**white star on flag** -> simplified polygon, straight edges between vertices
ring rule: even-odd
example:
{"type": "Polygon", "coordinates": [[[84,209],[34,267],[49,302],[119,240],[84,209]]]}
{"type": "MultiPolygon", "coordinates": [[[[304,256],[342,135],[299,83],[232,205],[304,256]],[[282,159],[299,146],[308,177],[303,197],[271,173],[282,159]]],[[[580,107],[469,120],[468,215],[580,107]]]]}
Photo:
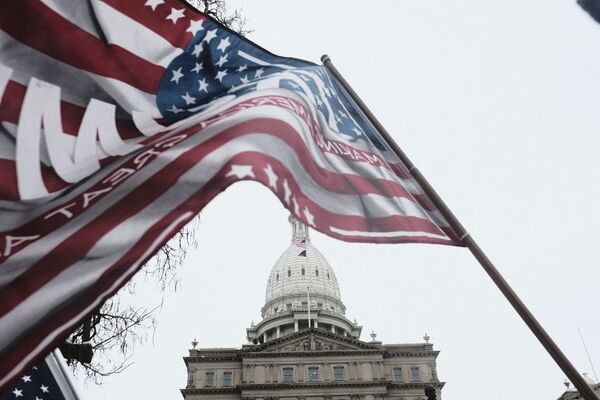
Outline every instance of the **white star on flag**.
{"type": "Polygon", "coordinates": [[[30,375],[26,375],[21,378],[23,381],[24,382],[31,382],[31,377],[30,375]]]}
{"type": "Polygon", "coordinates": [[[310,212],[308,208],[309,207],[305,207],[303,211],[303,213],[306,219],[306,221],[309,225],[314,226],[314,217],[310,212]]]}
{"type": "Polygon", "coordinates": [[[202,42],[197,44],[196,45],[195,43],[194,48],[191,54],[197,57],[199,57],[201,52],[203,51],[203,49],[202,42]]]}
{"type": "Polygon", "coordinates": [[[196,21],[190,20],[190,24],[186,31],[187,32],[191,32],[194,37],[198,31],[203,30],[204,30],[203,25],[202,27],[203,22],[202,20],[198,20],[196,21]]]}
{"type": "Polygon", "coordinates": [[[247,78],[247,74],[246,76],[240,78],[242,84],[246,84],[249,83],[249,79],[247,78]]]}
{"type": "Polygon", "coordinates": [[[203,80],[198,80],[199,85],[199,89],[197,90],[200,92],[204,91],[204,92],[208,93],[208,83],[206,82],[206,78],[201,79],[203,80]]]}
{"type": "Polygon", "coordinates": [[[203,69],[203,64],[201,63],[195,63],[195,67],[189,71],[193,72],[198,73],[203,69]]]}
{"type": "Polygon", "coordinates": [[[235,165],[232,165],[231,169],[226,175],[226,177],[235,176],[239,179],[241,179],[247,177],[255,177],[255,176],[252,170],[253,167],[250,165],[239,165],[233,164],[235,165]]]}
{"type": "Polygon", "coordinates": [[[247,64],[245,64],[243,65],[239,67],[238,66],[237,72],[242,72],[247,69],[247,64]]]}
{"type": "Polygon", "coordinates": [[[42,392],[47,393],[49,392],[49,390],[47,386],[43,385],[41,385],[40,390],[41,388],[42,392]]]}
{"type": "Polygon", "coordinates": [[[222,81],[222,80],[227,74],[226,70],[220,70],[222,71],[218,71],[216,76],[215,79],[218,79],[221,83],[222,81]]]}
{"type": "Polygon", "coordinates": [[[151,7],[154,12],[158,6],[162,4],[164,4],[164,0],[147,0],[144,5],[147,6],[151,7]]]}
{"type": "Polygon", "coordinates": [[[204,42],[208,43],[217,36],[217,29],[212,30],[208,31],[207,31],[206,35],[203,39],[204,42]]]}
{"type": "Polygon", "coordinates": [[[263,68],[259,68],[256,72],[255,74],[255,78],[260,78],[264,72],[263,68]]]}
{"type": "Polygon", "coordinates": [[[171,12],[170,13],[166,18],[168,20],[170,20],[174,23],[172,24],[176,24],[178,20],[179,19],[184,17],[184,9],[179,9],[171,8],[171,12]]]}
{"type": "Polygon", "coordinates": [[[229,41],[229,37],[227,37],[225,38],[220,40],[219,44],[217,47],[217,49],[222,51],[224,53],[227,47],[229,47],[230,43],[229,41]]]}
{"type": "Polygon", "coordinates": [[[275,173],[270,164],[269,163],[265,169],[264,167],[264,170],[268,178],[269,182],[269,186],[276,190],[277,190],[277,185],[278,177],[275,173]]]}
{"type": "Polygon", "coordinates": [[[222,56],[221,56],[219,60],[216,64],[217,65],[220,67],[222,67],[228,60],[228,55],[226,54],[222,56]]]}
{"type": "Polygon", "coordinates": [[[185,75],[180,71],[182,71],[182,67],[181,67],[176,70],[172,70],[173,75],[170,81],[172,82],[175,81],[177,85],[179,83],[179,79],[185,75]]]}
{"type": "Polygon", "coordinates": [[[196,100],[197,99],[189,95],[190,94],[186,91],[185,95],[183,95],[181,96],[188,106],[189,105],[195,104],[196,100]]]}
{"type": "Polygon", "coordinates": [[[284,192],[284,199],[285,203],[289,206],[290,205],[290,201],[291,191],[287,180],[284,180],[283,184],[284,192]]]}
{"type": "Polygon", "coordinates": [[[173,104],[170,108],[166,110],[169,111],[175,114],[180,113],[178,112],[183,112],[184,110],[179,108],[173,104]]]}
{"type": "Polygon", "coordinates": [[[15,388],[12,393],[15,395],[15,399],[16,398],[24,396],[22,394],[22,390],[20,390],[16,388],[15,388]]]}

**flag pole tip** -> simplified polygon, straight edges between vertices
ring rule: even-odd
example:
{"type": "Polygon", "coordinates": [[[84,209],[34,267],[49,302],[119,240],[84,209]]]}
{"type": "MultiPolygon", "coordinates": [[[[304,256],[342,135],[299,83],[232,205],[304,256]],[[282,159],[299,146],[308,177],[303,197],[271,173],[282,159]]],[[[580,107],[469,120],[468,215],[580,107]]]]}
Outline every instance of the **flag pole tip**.
{"type": "Polygon", "coordinates": [[[324,63],[329,60],[329,61],[331,60],[329,56],[326,54],[325,54],[321,56],[321,62],[324,63]]]}

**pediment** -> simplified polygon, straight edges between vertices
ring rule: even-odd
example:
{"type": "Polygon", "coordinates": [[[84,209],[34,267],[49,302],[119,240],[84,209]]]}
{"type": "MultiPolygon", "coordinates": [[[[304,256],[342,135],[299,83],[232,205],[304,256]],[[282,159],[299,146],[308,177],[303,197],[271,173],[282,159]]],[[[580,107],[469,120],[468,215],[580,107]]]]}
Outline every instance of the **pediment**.
{"type": "Polygon", "coordinates": [[[312,329],[309,331],[294,333],[281,338],[270,341],[251,350],[254,352],[284,353],[295,352],[314,352],[364,350],[367,349],[377,349],[377,347],[362,341],[345,337],[338,334],[328,332],[316,329],[312,329]]]}

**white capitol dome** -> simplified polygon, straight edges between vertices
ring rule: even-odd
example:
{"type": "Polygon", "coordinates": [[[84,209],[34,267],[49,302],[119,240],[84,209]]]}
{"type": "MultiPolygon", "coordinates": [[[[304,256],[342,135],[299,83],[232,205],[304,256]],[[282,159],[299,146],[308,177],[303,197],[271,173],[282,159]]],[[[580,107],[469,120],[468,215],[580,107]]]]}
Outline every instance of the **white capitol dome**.
{"type": "Polygon", "coordinates": [[[262,343],[309,327],[323,329],[340,334],[359,338],[361,327],[345,318],[346,309],[341,300],[339,285],[333,269],[321,253],[311,244],[308,229],[304,224],[290,217],[292,229],[292,239],[290,245],[279,258],[272,269],[267,282],[265,304],[261,310],[263,320],[256,325],[252,325],[247,331],[249,341],[253,343],[262,343]]]}
{"type": "Polygon", "coordinates": [[[341,301],[339,286],[334,272],[330,265],[320,252],[311,244],[307,228],[300,222],[292,220],[292,242],[279,258],[275,264],[269,276],[266,291],[266,303],[262,314],[274,312],[275,308],[284,308],[292,302],[306,302],[310,291],[310,296],[314,299],[318,299],[323,308],[329,310],[344,314],[345,308],[341,301]]]}

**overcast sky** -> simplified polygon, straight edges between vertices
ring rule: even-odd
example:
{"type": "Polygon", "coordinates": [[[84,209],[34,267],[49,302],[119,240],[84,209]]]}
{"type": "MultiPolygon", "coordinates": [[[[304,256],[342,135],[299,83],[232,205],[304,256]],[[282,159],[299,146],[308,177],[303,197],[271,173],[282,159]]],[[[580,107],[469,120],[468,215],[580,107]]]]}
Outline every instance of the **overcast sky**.
{"type": "MultiPolygon", "coordinates": [[[[232,7],[242,7],[254,41],[273,52],[316,62],[326,52],[437,190],[578,369],[593,374],[577,329],[584,335],[596,369],[600,372],[600,234],[600,27],[570,0],[488,1],[475,0],[385,1],[228,1],[232,7]]],[[[312,231],[312,242],[334,266],[349,319],[356,318],[363,327],[363,341],[373,329],[384,343],[420,342],[427,331],[439,354],[438,376],[447,383],[442,392],[443,400],[556,399],[563,391],[564,376],[466,249],[430,245],[371,245],[342,243],[312,231]]],[[[269,191],[256,183],[239,183],[218,197],[205,209],[197,233],[199,248],[191,253],[181,271],[178,291],[167,290],[154,338],[135,352],[134,364],[122,374],[106,379],[101,387],[79,382],[83,399],[181,399],[179,389],[186,385],[186,371],[182,359],[196,336],[200,347],[240,347],[245,341],[245,330],[252,320],[259,322],[268,273],[289,242],[288,214],[269,191]]],[[[139,281],[134,301],[151,306],[160,303],[160,293],[151,283],[139,281]]]]}

